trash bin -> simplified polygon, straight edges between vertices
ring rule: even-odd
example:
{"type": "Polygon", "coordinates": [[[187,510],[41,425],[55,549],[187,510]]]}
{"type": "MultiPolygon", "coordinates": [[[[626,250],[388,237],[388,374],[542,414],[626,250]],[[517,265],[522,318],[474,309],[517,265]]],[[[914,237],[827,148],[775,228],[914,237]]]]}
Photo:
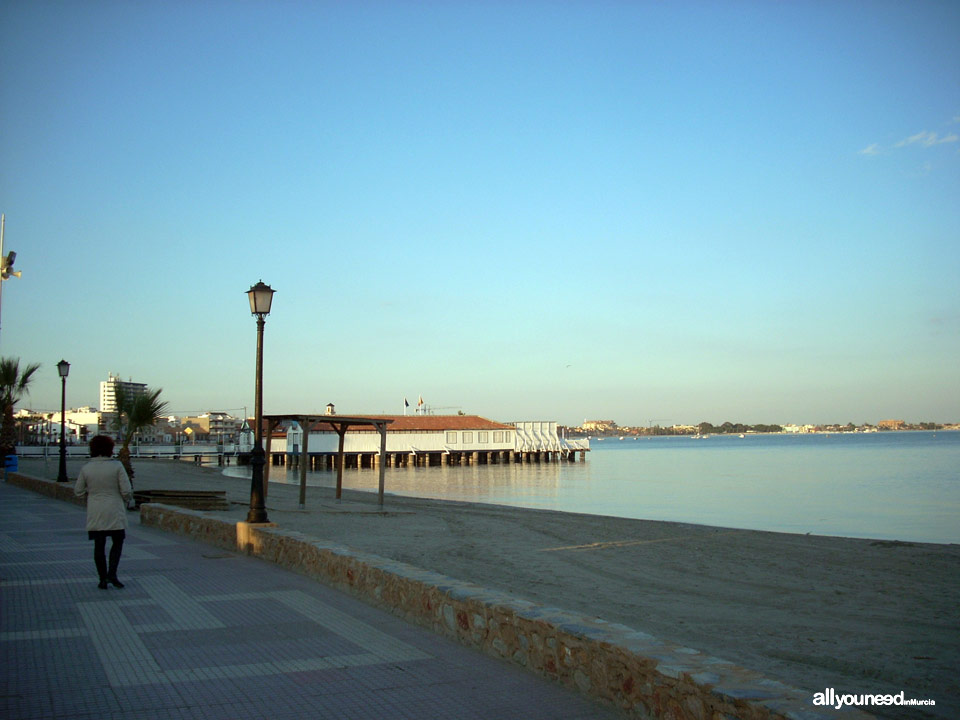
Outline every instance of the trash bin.
{"type": "Polygon", "coordinates": [[[9,471],[16,472],[18,471],[18,456],[14,454],[5,456],[4,463],[4,468],[9,471]]]}

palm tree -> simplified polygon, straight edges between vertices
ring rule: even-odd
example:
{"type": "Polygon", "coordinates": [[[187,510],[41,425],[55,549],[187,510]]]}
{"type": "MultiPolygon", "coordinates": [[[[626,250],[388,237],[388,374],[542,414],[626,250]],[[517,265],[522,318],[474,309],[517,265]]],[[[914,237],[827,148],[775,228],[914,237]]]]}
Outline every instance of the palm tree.
{"type": "Polygon", "coordinates": [[[118,457],[132,482],[134,473],[130,460],[129,444],[137,432],[155,425],[165,413],[168,403],[159,399],[163,388],[155,389],[146,388],[142,394],[135,394],[125,391],[121,386],[117,386],[116,393],[117,416],[115,426],[122,444],[118,457]]]}
{"type": "Polygon", "coordinates": [[[15,405],[27,394],[34,375],[40,367],[40,363],[31,363],[21,370],[19,358],[0,358],[0,408],[2,408],[2,427],[0,427],[0,458],[15,453],[16,439],[16,427],[13,413],[15,405]]]}

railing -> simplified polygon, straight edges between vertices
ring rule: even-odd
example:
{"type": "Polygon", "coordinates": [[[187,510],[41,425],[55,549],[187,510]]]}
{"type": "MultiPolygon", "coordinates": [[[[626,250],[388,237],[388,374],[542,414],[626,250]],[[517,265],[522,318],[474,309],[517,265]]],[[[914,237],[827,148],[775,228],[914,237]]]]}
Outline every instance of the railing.
{"type": "MultiPolygon", "coordinates": [[[[183,444],[143,444],[138,446],[134,445],[129,448],[132,457],[139,458],[174,458],[200,456],[207,457],[224,455],[235,456],[241,453],[244,449],[236,444],[183,444]]],[[[26,458],[31,457],[54,458],[59,457],[59,445],[55,444],[40,446],[17,446],[16,451],[17,456],[26,458]]],[[[67,457],[89,457],[89,449],[87,445],[67,445],[66,450],[67,457]]]]}

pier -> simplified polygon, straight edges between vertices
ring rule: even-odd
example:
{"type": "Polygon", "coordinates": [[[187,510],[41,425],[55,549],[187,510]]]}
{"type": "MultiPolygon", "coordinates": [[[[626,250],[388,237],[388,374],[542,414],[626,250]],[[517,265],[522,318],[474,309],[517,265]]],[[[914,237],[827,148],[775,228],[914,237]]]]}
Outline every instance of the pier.
{"type": "MultiPolygon", "coordinates": [[[[398,468],[405,467],[457,466],[534,463],[568,462],[585,461],[587,449],[565,448],[553,450],[519,451],[511,450],[481,451],[433,451],[389,452],[385,454],[386,467],[398,468]]],[[[344,469],[375,469],[380,466],[381,458],[379,452],[344,452],[344,469]]],[[[334,452],[311,452],[306,455],[307,470],[312,471],[336,470],[338,454],[334,452]]],[[[271,465],[299,468],[303,454],[285,451],[269,453],[271,465]]]]}
{"type": "Polygon", "coordinates": [[[272,465],[299,468],[302,461],[308,471],[339,470],[338,459],[342,455],[344,469],[376,469],[383,465],[391,468],[568,462],[585,461],[589,446],[589,440],[568,440],[557,435],[557,423],[550,421],[526,421],[511,423],[499,423],[477,416],[371,416],[368,421],[385,422],[384,438],[379,438],[371,427],[354,425],[340,433],[338,429],[340,415],[330,414],[320,417],[301,417],[303,421],[281,429],[276,421],[297,416],[271,416],[271,444],[267,451],[272,465]]]}

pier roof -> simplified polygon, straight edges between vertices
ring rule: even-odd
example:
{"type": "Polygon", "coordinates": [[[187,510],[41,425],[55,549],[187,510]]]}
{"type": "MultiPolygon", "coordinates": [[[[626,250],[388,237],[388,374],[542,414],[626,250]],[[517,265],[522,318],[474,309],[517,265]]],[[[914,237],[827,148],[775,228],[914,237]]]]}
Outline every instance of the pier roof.
{"type": "MultiPolygon", "coordinates": [[[[325,424],[340,437],[338,453],[338,464],[336,487],[336,499],[340,501],[342,493],[343,449],[344,434],[352,427],[367,427],[380,434],[381,446],[381,456],[385,456],[387,425],[393,422],[391,416],[349,416],[306,413],[265,414],[262,419],[268,426],[267,437],[272,436],[274,429],[283,421],[294,420],[304,427],[311,427],[318,419],[323,419],[325,424]]],[[[304,433],[301,452],[300,505],[305,508],[306,480],[306,458],[308,451],[309,433],[304,433]]],[[[381,463],[379,477],[378,502],[382,507],[384,500],[384,469],[385,463],[381,463]]]]}
{"type": "MultiPolygon", "coordinates": [[[[364,417],[370,422],[364,426],[351,427],[351,432],[376,431],[374,421],[390,423],[389,432],[439,432],[449,430],[513,430],[515,426],[494,421],[480,416],[472,415],[370,415],[364,417]]],[[[337,432],[333,424],[342,418],[338,415],[326,416],[310,416],[310,432],[337,432]]]]}

